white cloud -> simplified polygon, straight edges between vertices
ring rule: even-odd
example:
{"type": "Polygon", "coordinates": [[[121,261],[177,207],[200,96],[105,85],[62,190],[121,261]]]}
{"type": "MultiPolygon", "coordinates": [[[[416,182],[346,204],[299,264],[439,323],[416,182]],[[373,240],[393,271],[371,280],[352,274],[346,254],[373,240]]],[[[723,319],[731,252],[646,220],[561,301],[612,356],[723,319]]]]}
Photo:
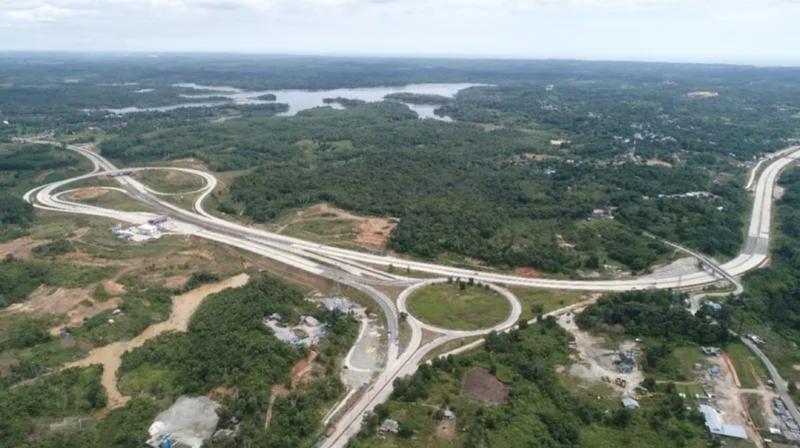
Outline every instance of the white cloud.
{"type": "Polygon", "coordinates": [[[800,0],[0,0],[0,49],[112,50],[117,51],[194,51],[300,53],[450,55],[714,61],[739,62],[773,60],[800,62],[792,43],[800,41],[800,30],[794,22],[800,15],[800,0]]]}

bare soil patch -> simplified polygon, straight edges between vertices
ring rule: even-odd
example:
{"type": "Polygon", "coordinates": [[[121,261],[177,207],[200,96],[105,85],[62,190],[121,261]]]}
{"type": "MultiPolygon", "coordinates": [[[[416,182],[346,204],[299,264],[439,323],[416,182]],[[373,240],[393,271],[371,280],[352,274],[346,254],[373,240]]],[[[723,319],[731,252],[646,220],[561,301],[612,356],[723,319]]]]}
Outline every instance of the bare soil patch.
{"type": "MultiPolygon", "coordinates": [[[[605,338],[601,336],[596,336],[588,332],[580,330],[574,322],[574,314],[570,311],[558,317],[558,324],[571,334],[574,339],[571,345],[574,351],[573,355],[574,363],[567,369],[571,375],[593,382],[602,382],[607,381],[612,387],[626,395],[633,395],[637,386],[643,381],[644,377],[637,365],[630,373],[623,373],[619,372],[614,362],[618,353],[636,349],[636,342],[627,340],[614,349],[607,348],[605,338]],[[624,384],[609,381],[617,379],[624,380],[624,384]]],[[[579,313],[581,309],[574,309],[575,313],[579,313]]]]}
{"type": "Polygon", "coordinates": [[[297,361],[290,371],[290,379],[291,387],[294,388],[301,384],[305,383],[309,379],[310,375],[314,369],[316,359],[318,355],[316,351],[310,349],[307,359],[297,361]]]}
{"type": "Polygon", "coordinates": [[[487,371],[481,368],[475,368],[466,373],[462,382],[461,391],[462,395],[478,400],[485,403],[496,404],[500,404],[505,403],[508,399],[508,387],[487,371]]]}
{"type": "Polygon", "coordinates": [[[368,246],[385,247],[387,241],[391,232],[397,226],[397,220],[383,218],[358,216],[337,208],[332,207],[328,204],[320,204],[318,212],[320,216],[324,215],[342,219],[350,220],[355,222],[358,234],[356,242],[368,246]]]}
{"type": "Polygon", "coordinates": [[[37,240],[27,237],[23,237],[12,240],[6,243],[0,244],[0,259],[10,255],[15,258],[24,259],[30,259],[32,249],[47,242],[46,240],[37,240]]]}
{"type": "Polygon", "coordinates": [[[112,296],[116,296],[124,294],[126,291],[125,287],[112,279],[102,281],[102,285],[105,291],[112,296]]]}
{"type": "Polygon", "coordinates": [[[489,132],[505,128],[505,126],[501,125],[494,124],[488,123],[475,123],[476,126],[482,130],[486,132],[489,132]]]}
{"type": "Polygon", "coordinates": [[[42,285],[31,293],[30,297],[27,301],[12,305],[8,309],[9,311],[42,314],[65,314],[79,306],[81,302],[90,298],[90,291],[86,288],[54,288],[42,285]]]}
{"type": "Polygon", "coordinates": [[[75,229],[72,233],[72,238],[78,239],[81,238],[87,234],[88,234],[91,229],[90,227],[82,227],[75,229]]]}
{"type": "Polygon", "coordinates": [[[290,392],[285,386],[281,385],[273,385],[271,388],[271,392],[268,406],[265,418],[265,423],[264,428],[267,429],[270,423],[272,417],[273,407],[274,403],[277,398],[284,398],[289,396],[290,392]]]}
{"type": "Polygon", "coordinates": [[[108,409],[114,409],[125,405],[130,398],[122,395],[117,386],[116,378],[117,372],[121,364],[121,357],[124,353],[142,345],[148,340],[153,338],[164,332],[169,331],[186,332],[188,325],[189,319],[205,297],[228,288],[244,286],[249,278],[248,274],[241,274],[216,283],[204,285],[183,294],[173,297],[173,307],[169,318],[165,321],[150,326],[130,341],[121,341],[91,350],[87,357],[75,362],[66,364],[63,368],[82,367],[98,364],[103,366],[101,382],[108,395],[108,409]]]}
{"type": "Polygon", "coordinates": [[[719,93],[715,91],[695,91],[687,94],[687,96],[691,97],[692,98],[711,98],[718,97],[719,93]]]}
{"type": "Polygon", "coordinates": [[[668,168],[672,168],[673,167],[671,163],[658,159],[649,159],[645,162],[647,166],[659,166],[668,168]]]}
{"type": "Polygon", "coordinates": [[[75,307],[66,312],[67,317],[67,321],[49,330],[50,334],[54,336],[58,335],[63,327],[72,327],[81,325],[87,319],[103,311],[108,311],[113,310],[119,307],[121,303],[121,299],[117,296],[103,302],[97,302],[91,299],[88,299],[92,306],[86,306],[81,302],[75,307]]]}
{"type": "Polygon", "coordinates": [[[196,249],[198,250],[183,251],[178,253],[181,255],[196,256],[208,261],[213,261],[214,257],[210,250],[204,249],[196,249]]]}
{"type": "Polygon", "coordinates": [[[190,277],[189,275],[172,275],[174,276],[167,277],[164,282],[164,287],[170,289],[180,289],[184,287],[187,283],[190,277]]]}
{"type": "Polygon", "coordinates": [[[38,174],[34,179],[37,182],[42,182],[48,176],[54,172],[54,170],[45,170],[38,174]]]}
{"type": "Polygon", "coordinates": [[[514,269],[514,273],[521,276],[531,278],[539,277],[540,275],[539,271],[533,268],[525,267],[519,267],[514,269]]]}
{"type": "Polygon", "coordinates": [[[326,203],[322,203],[310,207],[297,213],[295,217],[282,228],[285,228],[294,223],[311,220],[342,220],[352,222],[356,234],[356,238],[355,242],[360,245],[375,249],[384,249],[392,230],[398,225],[398,220],[394,218],[367,217],[356,215],[341,209],[332,206],[326,203]]]}
{"type": "Polygon", "coordinates": [[[451,420],[446,420],[435,421],[435,429],[434,433],[436,438],[443,440],[454,440],[456,437],[456,431],[457,425],[455,419],[451,420]]]}

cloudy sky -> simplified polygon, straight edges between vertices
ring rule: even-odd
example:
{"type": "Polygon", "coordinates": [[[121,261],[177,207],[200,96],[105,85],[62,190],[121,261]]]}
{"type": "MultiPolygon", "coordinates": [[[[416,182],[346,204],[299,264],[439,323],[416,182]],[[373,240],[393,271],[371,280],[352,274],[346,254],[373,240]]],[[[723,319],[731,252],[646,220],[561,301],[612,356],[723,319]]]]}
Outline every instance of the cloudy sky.
{"type": "Polygon", "coordinates": [[[0,50],[155,51],[199,51],[298,54],[463,56],[651,60],[800,65],[800,0],[0,0],[0,50]]]}

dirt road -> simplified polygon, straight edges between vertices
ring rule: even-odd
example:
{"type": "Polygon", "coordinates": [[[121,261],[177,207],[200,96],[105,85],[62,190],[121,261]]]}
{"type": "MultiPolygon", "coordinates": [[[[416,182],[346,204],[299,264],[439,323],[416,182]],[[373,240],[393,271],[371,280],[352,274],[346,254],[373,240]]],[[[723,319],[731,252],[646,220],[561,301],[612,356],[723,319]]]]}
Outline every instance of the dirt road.
{"type": "Polygon", "coordinates": [[[240,274],[219,282],[204,285],[180,295],[173,297],[173,307],[169,318],[165,321],[150,326],[137,336],[129,341],[121,341],[91,350],[86,358],[65,365],[63,368],[82,367],[98,364],[103,366],[101,382],[106,391],[108,398],[108,409],[114,409],[125,405],[130,398],[122,395],[117,386],[117,372],[121,364],[121,358],[124,353],[142,345],[147,341],[166,331],[174,331],[183,332],[187,330],[189,321],[193,313],[207,296],[221,291],[228,288],[240,287],[246,284],[249,278],[248,274],[240,274]]]}

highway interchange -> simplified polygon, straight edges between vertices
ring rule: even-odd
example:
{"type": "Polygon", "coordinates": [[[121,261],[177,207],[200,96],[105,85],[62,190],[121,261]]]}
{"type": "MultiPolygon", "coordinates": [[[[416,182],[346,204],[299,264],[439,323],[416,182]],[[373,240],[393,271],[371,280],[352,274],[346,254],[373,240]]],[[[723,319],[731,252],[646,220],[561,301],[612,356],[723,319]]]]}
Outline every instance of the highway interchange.
{"type": "MultiPolygon", "coordinates": [[[[217,186],[217,179],[210,173],[195,169],[172,167],[143,167],[119,169],[87,145],[66,145],[66,148],[86,157],[93,165],[92,172],[35,188],[24,194],[24,199],[38,208],[51,211],[98,216],[125,223],[142,224],[155,215],[151,213],[120,211],[64,200],[65,191],[72,183],[108,175],[117,181],[121,190],[159,214],[170,216],[170,231],[191,235],[242,249],[277,261],[312,274],[327,278],[357,289],[376,301],[385,315],[388,328],[387,363],[375,380],[334,420],[336,430],[323,442],[322,447],[342,447],[358,431],[364,415],[390,396],[394,379],[411,374],[436,348],[458,339],[483,335],[491,331],[506,331],[514,327],[521,313],[520,303],[503,285],[585,291],[621,291],[652,288],[687,288],[702,287],[726,280],[740,287],[735,278],[764,264],[768,260],[772,205],[777,178],[786,167],[800,159],[800,147],[788,148],[761,160],[752,171],[747,187],[753,191],[753,206],[746,243],[739,256],[721,265],[699,254],[690,252],[705,268],[686,275],[610,280],[571,280],[532,278],[454,267],[366,253],[318,244],[230,222],[208,213],[203,207],[203,202],[217,186]],[[410,339],[404,350],[399,349],[399,312],[406,312],[405,300],[415,289],[431,283],[446,281],[447,277],[470,279],[490,286],[510,301],[512,311],[506,320],[490,328],[472,332],[456,331],[432,327],[409,315],[406,321],[411,331],[410,339]],[[130,175],[142,170],[177,170],[204,178],[205,186],[195,192],[198,196],[191,210],[180,208],[161,198],[169,194],[152,190],[130,175]],[[434,279],[411,278],[394,274],[381,269],[393,266],[433,275],[434,279]],[[396,303],[377,287],[382,285],[405,287],[396,303]],[[423,343],[423,330],[440,335],[423,343]]],[[[48,140],[26,139],[28,143],[59,144],[48,140]]]]}

